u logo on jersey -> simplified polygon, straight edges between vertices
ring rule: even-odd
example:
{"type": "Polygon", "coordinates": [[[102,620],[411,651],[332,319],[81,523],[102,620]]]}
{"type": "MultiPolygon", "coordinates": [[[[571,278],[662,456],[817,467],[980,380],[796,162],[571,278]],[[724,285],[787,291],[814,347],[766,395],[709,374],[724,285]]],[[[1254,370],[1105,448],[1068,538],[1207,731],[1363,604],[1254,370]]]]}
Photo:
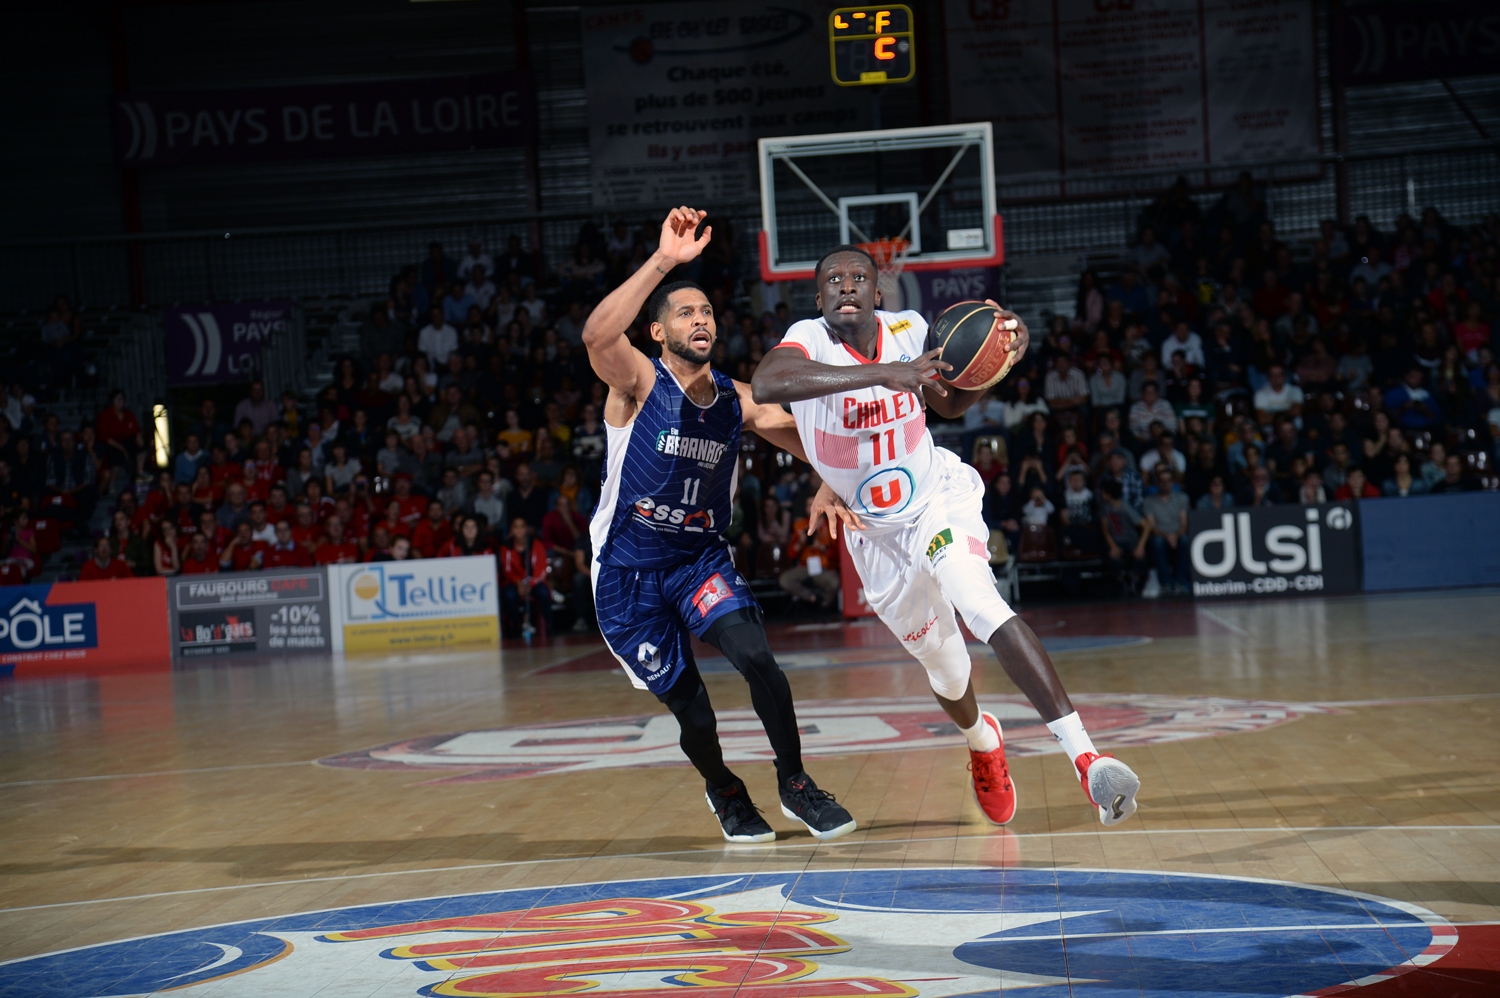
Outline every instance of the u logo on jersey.
{"type": "Polygon", "coordinates": [[[859,487],[857,495],[861,510],[872,515],[888,515],[899,513],[910,503],[915,491],[914,479],[906,469],[898,467],[877,472],[865,480],[859,487]]]}

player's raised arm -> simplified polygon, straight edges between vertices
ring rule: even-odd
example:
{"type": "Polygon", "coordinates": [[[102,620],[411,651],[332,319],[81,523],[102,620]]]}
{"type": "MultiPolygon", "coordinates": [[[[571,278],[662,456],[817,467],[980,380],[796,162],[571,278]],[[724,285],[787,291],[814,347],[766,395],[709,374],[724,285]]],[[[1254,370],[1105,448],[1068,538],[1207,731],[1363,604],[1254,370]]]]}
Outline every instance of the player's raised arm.
{"type": "Polygon", "coordinates": [[[648,359],[631,344],[626,334],[653,290],[677,266],[695,259],[709,243],[712,227],[706,225],[701,234],[695,232],[706,213],[684,206],[672,210],[663,222],[658,247],[646,263],[600,303],[587,320],[582,336],[593,369],[612,390],[638,399],[651,389],[653,369],[648,359]]]}

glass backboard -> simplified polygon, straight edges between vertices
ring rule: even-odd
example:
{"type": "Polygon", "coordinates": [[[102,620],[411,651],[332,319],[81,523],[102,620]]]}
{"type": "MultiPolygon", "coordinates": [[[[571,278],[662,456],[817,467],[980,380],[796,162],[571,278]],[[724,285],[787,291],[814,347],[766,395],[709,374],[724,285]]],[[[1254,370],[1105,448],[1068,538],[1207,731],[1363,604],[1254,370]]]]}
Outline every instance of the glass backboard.
{"type": "Polygon", "coordinates": [[[904,267],[913,270],[999,265],[1004,260],[1003,231],[996,208],[991,125],[987,122],[968,124],[760,139],[758,143],[763,223],[760,238],[762,278],[767,281],[810,279],[817,260],[833,245],[893,240],[906,244],[904,267]]]}

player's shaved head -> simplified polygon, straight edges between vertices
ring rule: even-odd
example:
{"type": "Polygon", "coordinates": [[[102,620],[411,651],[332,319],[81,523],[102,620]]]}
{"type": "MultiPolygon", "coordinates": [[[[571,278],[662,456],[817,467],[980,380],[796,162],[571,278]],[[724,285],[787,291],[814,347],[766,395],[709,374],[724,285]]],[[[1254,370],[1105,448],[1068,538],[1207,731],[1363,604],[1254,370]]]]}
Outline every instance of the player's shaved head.
{"type": "Polygon", "coordinates": [[[659,286],[649,297],[646,306],[646,312],[649,323],[665,323],[666,315],[671,303],[671,297],[675,292],[687,290],[696,291],[700,294],[704,294],[702,288],[693,282],[684,280],[672,282],[659,286]]]}
{"type": "Polygon", "coordinates": [[[878,272],[879,268],[872,254],[859,246],[851,244],[840,244],[824,254],[815,267],[815,279],[821,278],[825,263],[832,257],[846,253],[851,253],[863,257],[869,264],[872,272],[878,272]]]}

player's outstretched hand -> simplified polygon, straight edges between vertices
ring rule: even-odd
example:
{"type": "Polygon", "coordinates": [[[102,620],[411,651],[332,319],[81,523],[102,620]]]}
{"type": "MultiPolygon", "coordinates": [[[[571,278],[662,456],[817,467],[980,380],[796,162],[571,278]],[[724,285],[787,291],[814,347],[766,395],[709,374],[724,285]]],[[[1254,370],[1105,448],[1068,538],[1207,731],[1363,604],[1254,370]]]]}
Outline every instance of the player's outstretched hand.
{"type": "Polygon", "coordinates": [[[920,394],[923,388],[934,390],[941,397],[948,394],[938,377],[938,370],[952,370],[952,365],[938,359],[942,351],[938,348],[927,352],[911,361],[883,364],[885,377],[884,386],[891,390],[920,394]]]}
{"type": "Polygon", "coordinates": [[[999,311],[1003,320],[1014,325],[1008,325],[1013,332],[1011,340],[1007,347],[1007,351],[1015,354],[1017,364],[1022,359],[1029,345],[1029,331],[1024,321],[1015,313],[1002,307],[996,301],[986,299],[985,304],[989,305],[999,311]]]}
{"type": "Polygon", "coordinates": [[[675,264],[687,263],[700,255],[711,239],[712,226],[705,226],[701,235],[695,232],[707,213],[683,206],[672,210],[663,222],[658,250],[675,264]]]}
{"type": "Polygon", "coordinates": [[[820,522],[826,515],[830,534],[836,541],[839,533],[839,523],[842,522],[848,529],[863,530],[864,526],[860,518],[829,486],[827,482],[823,482],[809,505],[809,521],[808,536],[814,536],[819,528],[820,522]]]}

